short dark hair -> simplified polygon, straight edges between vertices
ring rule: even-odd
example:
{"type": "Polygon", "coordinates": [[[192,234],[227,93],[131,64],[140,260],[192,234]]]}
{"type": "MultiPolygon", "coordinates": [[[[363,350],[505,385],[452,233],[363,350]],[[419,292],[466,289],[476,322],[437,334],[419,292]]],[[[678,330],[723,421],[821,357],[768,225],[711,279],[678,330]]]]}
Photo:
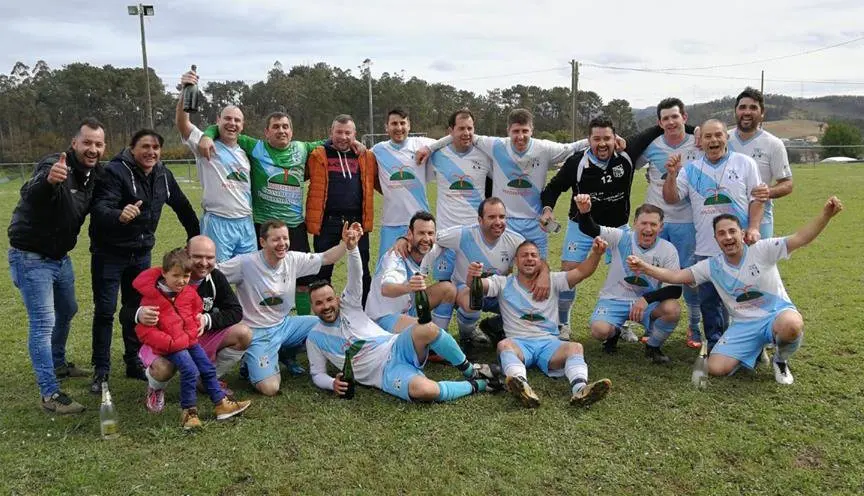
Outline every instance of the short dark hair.
{"type": "Polygon", "coordinates": [[[472,121],[476,121],[476,120],[472,112],[466,108],[454,111],[449,117],[448,120],[448,127],[452,128],[455,127],[456,119],[460,116],[466,116],[471,117],[472,121]]]}
{"type": "Polygon", "coordinates": [[[144,137],[149,136],[156,138],[158,142],[160,147],[164,145],[164,139],[159,133],[152,129],[144,128],[136,132],[132,137],[130,141],[130,148],[134,148],[139,140],[144,137]]]}
{"type": "Polygon", "coordinates": [[[644,203],[636,209],[634,216],[634,222],[642,213],[649,214],[658,214],[661,222],[664,220],[664,211],[659,207],[652,204],[644,203]]]}
{"type": "Polygon", "coordinates": [[[409,115],[408,112],[401,108],[397,107],[388,111],[387,116],[387,120],[389,123],[389,117],[392,115],[397,115],[402,118],[405,119],[409,119],[409,115]]]}
{"type": "Polygon", "coordinates": [[[684,103],[678,98],[672,97],[661,100],[657,107],[656,111],[658,120],[660,119],[662,110],[677,107],[681,113],[681,114],[685,114],[686,112],[684,103]]]}
{"type": "Polygon", "coordinates": [[[261,224],[259,231],[259,237],[265,239],[266,239],[268,234],[271,229],[277,229],[283,227],[287,227],[286,223],[280,220],[274,219],[270,219],[261,224]]]}
{"type": "Polygon", "coordinates": [[[182,248],[176,248],[171,250],[164,255],[162,261],[162,268],[163,272],[169,271],[174,267],[180,267],[185,272],[191,272],[193,267],[192,261],[185,248],[181,247],[182,248]]]}
{"type": "MultiPolygon", "coordinates": [[[[485,199],[479,204],[478,209],[478,216],[482,218],[484,213],[485,207],[487,205],[492,205],[499,204],[504,205],[504,202],[499,198],[494,196],[485,199]]],[[[506,205],[505,208],[506,210],[506,205]]]]}
{"type": "Polygon", "coordinates": [[[508,128],[513,124],[517,124],[531,126],[533,127],[533,114],[529,110],[522,108],[512,109],[508,116],[507,123],[508,128]]]}
{"type": "Polygon", "coordinates": [[[413,233],[413,228],[416,221],[420,220],[421,221],[431,221],[435,224],[435,217],[430,213],[426,211],[417,211],[411,218],[409,222],[409,228],[413,233]]]}
{"type": "Polygon", "coordinates": [[[588,125],[589,135],[594,128],[610,128],[614,134],[617,134],[613,123],[611,119],[605,115],[601,115],[591,119],[588,125]]]}
{"type": "Polygon", "coordinates": [[[315,291],[324,287],[328,287],[333,288],[332,284],[328,280],[324,279],[318,279],[308,284],[308,290],[309,294],[315,291]]]}
{"type": "Polygon", "coordinates": [[[338,123],[341,124],[346,124],[350,122],[353,123],[355,122],[353,117],[351,115],[347,114],[338,114],[334,119],[331,125],[338,123]]]}
{"type": "Polygon", "coordinates": [[[522,248],[528,246],[532,246],[539,250],[539,248],[535,242],[529,240],[525,240],[518,245],[515,251],[515,254],[517,257],[522,248]]]}
{"type": "Polygon", "coordinates": [[[736,108],[739,104],[743,98],[750,98],[756,101],[759,105],[762,112],[764,112],[765,108],[764,101],[764,97],[761,91],[754,88],[748,86],[737,96],[736,101],[736,108]]]}
{"type": "Polygon", "coordinates": [[[713,218],[712,224],[712,228],[716,233],[716,227],[719,222],[723,220],[728,220],[732,221],[736,224],[741,228],[741,223],[737,216],[728,213],[724,213],[718,215],[713,218]]]}
{"type": "Polygon", "coordinates": [[[265,117],[265,129],[268,128],[272,121],[273,120],[278,120],[283,118],[287,118],[289,122],[289,125],[293,126],[292,120],[289,114],[280,111],[272,112],[265,117]]]}
{"type": "Polygon", "coordinates": [[[87,117],[80,122],[76,135],[80,135],[82,127],[86,127],[93,130],[98,130],[100,129],[104,131],[105,129],[103,124],[95,118],[91,117],[87,117]]]}

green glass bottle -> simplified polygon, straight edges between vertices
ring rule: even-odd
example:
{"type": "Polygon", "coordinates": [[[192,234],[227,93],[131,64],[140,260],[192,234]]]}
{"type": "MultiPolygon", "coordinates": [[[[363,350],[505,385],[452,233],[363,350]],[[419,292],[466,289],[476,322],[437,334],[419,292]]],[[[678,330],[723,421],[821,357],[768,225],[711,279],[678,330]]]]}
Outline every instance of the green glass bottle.
{"type": "Polygon", "coordinates": [[[354,398],[356,387],[356,382],[353,370],[353,358],[365,344],[366,340],[357,340],[345,351],[344,363],[342,373],[342,381],[348,383],[348,387],[344,395],[340,396],[343,399],[349,400],[354,398]]]}
{"type": "MultiPolygon", "coordinates": [[[[427,292],[424,290],[414,291],[414,302],[416,315],[418,319],[418,324],[426,324],[432,321],[431,306],[427,292]]],[[[414,276],[420,275],[419,273],[415,272],[414,276]]]]}

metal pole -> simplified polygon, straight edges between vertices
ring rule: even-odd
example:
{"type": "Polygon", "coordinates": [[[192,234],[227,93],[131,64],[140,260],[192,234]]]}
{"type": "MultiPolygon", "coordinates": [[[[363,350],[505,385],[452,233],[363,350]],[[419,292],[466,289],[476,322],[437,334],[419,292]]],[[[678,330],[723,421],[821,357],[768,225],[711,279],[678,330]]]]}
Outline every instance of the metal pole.
{"type": "Polygon", "coordinates": [[[139,4],[139,13],[141,36],[142,53],[145,83],[147,98],[147,103],[146,110],[149,121],[149,125],[151,129],[154,128],[154,123],[153,119],[151,94],[149,80],[149,72],[147,59],[144,20],[144,8],[143,4],[139,4]]]}
{"type": "Polygon", "coordinates": [[[369,107],[369,130],[370,138],[373,143],[370,143],[370,145],[374,145],[374,136],[370,136],[374,134],[373,117],[373,107],[372,86],[371,67],[371,63],[367,68],[368,89],[369,107]]]}
{"type": "Polygon", "coordinates": [[[571,74],[571,133],[573,141],[577,140],[576,135],[577,106],[578,84],[578,62],[574,59],[570,62],[572,67],[571,74]]]}
{"type": "Polygon", "coordinates": [[[764,98],[764,70],[762,70],[761,73],[760,91],[763,95],[764,98]]]}

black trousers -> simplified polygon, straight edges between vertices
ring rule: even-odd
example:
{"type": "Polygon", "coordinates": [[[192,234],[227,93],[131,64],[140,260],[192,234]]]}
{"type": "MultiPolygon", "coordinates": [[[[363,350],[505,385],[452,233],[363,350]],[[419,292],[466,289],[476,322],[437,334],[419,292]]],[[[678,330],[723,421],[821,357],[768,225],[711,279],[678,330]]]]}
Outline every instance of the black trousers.
{"type": "MultiPolygon", "coordinates": [[[[343,220],[350,223],[355,222],[362,222],[362,218],[360,215],[352,216],[348,215],[344,216],[331,216],[325,215],[320,234],[313,237],[313,246],[316,253],[322,253],[336,245],[341,241],[343,224],[343,220]]],[[[369,233],[364,233],[358,244],[363,266],[363,296],[362,300],[364,307],[366,302],[371,283],[371,274],[369,270],[370,250],[369,233]]],[[[324,279],[331,282],[333,269],[332,265],[322,266],[317,278],[324,279]]]]}

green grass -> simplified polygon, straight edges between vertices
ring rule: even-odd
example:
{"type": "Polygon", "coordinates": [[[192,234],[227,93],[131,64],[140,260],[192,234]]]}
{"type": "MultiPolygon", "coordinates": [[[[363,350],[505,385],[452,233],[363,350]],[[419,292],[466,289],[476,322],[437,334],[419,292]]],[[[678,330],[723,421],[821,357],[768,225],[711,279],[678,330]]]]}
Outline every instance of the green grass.
{"type": "MultiPolygon", "coordinates": [[[[795,193],[777,204],[777,233],[787,233],[815,215],[829,194],[837,193],[847,207],[821,238],[780,265],[787,290],[806,319],[806,342],[791,364],[797,382],[790,387],[777,386],[769,369],[711,381],[707,392],[696,391],[688,382],[695,351],[685,348],[681,325],[665,347],[674,362],[668,367],[651,366],[643,357],[641,345],[622,344],[618,356],[606,357],[587,335],[587,322],[606,268],[582,285],[572,316],[575,337],[584,342],[592,378],[610,377],[614,389],[608,398],[585,412],[569,409],[567,384],[531,370],[528,376],[544,403],[537,411],[522,410],[510,396],[475,395],[450,404],[407,404],[372,389],[360,388],[354,401],[342,401],[316,389],[308,378],[284,378],[281,397],[259,397],[232,372],[227,379],[241,398],[253,398],[252,408],[241,418],[225,424],[208,421],[203,432],[188,436],[179,429],[178,381],[173,381],[167,391],[168,406],[161,415],[146,414],[143,404],[144,383],[123,379],[116,372],[111,387],[120,413],[121,439],[110,441],[99,440],[98,398],[87,393],[88,380],[67,380],[62,387],[89,408],[85,414],[66,418],[42,413],[26,346],[26,315],[18,293],[7,277],[0,278],[0,301],[4,309],[0,332],[6,341],[0,365],[0,492],[18,494],[184,494],[403,494],[859,494],[864,491],[864,398],[861,375],[862,310],[864,303],[861,265],[864,175],[863,167],[839,165],[821,168],[795,167],[795,193]]],[[[74,255],[80,308],[68,344],[70,359],[79,364],[89,363],[92,310],[86,228],[74,255]]],[[[156,256],[184,241],[176,216],[166,209],[157,238],[156,256]]],[[[20,181],[0,186],[0,225],[8,225],[20,181]]],[[[457,378],[455,370],[433,363],[426,370],[432,378],[457,378]]],[[[551,238],[552,265],[557,267],[563,233],[551,238]]],[[[122,364],[122,343],[116,330],[112,363],[122,364]]],[[[192,184],[182,185],[196,205],[201,192],[192,184]]],[[[641,202],[645,181],[638,177],[633,202],[641,202]]],[[[563,220],[568,202],[562,196],[556,213],[563,220]]],[[[346,269],[341,262],[336,271],[339,288],[346,269]]],[[[213,411],[202,396],[204,419],[213,411]]]]}

